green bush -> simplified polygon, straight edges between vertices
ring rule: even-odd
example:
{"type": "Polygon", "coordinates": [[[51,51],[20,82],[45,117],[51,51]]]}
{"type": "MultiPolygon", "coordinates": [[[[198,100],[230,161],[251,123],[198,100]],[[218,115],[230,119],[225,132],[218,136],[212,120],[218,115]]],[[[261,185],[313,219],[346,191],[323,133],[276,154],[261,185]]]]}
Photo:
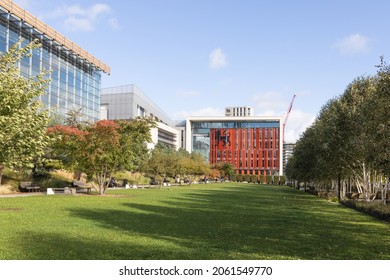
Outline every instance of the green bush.
{"type": "Polygon", "coordinates": [[[59,178],[51,177],[43,177],[41,178],[33,181],[38,185],[44,190],[48,188],[60,188],[69,187],[71,184],[71,182],[63,180],[59,178]]]}
{"type": "Polygon", "coordinates": [[[266,183],[265,182],[264,178],[265,179],[266,178],[262,175],[260,175],[259,179],[259,183],[262,184],[266,183]]]}
{"type": "Polygon", "coordinates": [[[272,184],[272,177],[274,176],[268,175],[266,177],[266,183],[268,184],[272,184]]]}
{"type": "Polygon", "coordinates": [[[131,185],[135,184],[138,185],[149,184],[150,179],[144,176],[140,173],[122,172],[116,172],[114,175],[114,176],[117,180],[122,181],[126,179],[129,183],[131,185]]]}
{"type": "Polygon", "coordinates": [[[236,177],[236,181],[238,182],[242,182],[243,180],[243,175],[241,174],[237,174],[236,177]]]}
{"type": "Polygon", "coordinates": [[[251,175],[250,178],[250,182],[255,183],[259,182],[258,181],[258,176],[254,175],[251,175]]]}
{"type": "Polygon", "coordinates": [[[245,174],[244,177],[244,181],[249,182],[250,182],[251,178],[251,175],[247,174],[245,174]]]}
{"type": "Polygon", "coordinates": [[[237,180],[237,176],[238,175],[234,174],[230,176],[230,180],[232,181],[236,181],[237,180]]]}
{"type": "Polygon", "coordinates": [[[340,203],[347,207],[354,209],[360,212],[364,213],[382,220],[389,221],[390,221],[390,205],[385,205],[380,202],[381,201],[366,202],[350,200],[345,200],[340,203]]]}
{"type": "Polygon", "coordinates": [[[284,176],[279,176],[279,184],[281,185],[285,185],[286,183],[286,177],[284,176]]]}

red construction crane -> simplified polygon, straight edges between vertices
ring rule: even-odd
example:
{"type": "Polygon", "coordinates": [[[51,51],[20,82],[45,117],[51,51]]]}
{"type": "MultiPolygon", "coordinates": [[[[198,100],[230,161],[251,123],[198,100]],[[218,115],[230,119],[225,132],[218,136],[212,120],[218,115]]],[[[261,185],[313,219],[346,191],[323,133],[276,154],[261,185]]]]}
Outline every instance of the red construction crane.
{"type": "Polygon", "coordinates": [[[296,96],[294,93],[294,95],[291,102],[288,110],[283,123],[283,143],[285,143],[285,127],[290,113],[292,109],[292,107],[296,96]]]}

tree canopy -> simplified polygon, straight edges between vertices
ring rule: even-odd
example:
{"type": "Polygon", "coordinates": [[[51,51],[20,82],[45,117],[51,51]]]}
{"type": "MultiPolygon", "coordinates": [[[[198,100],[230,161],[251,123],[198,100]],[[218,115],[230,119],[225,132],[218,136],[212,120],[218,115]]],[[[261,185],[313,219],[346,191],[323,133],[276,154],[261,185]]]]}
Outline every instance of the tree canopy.
{"type": "Polygon", "coordinates": [[[146,175],[155,180],[161,186],[165,178],[187,178],[190,184],[200,176],[203,176],[209,173],[209,165],[201,155],[197,153],[189,153],[182,149],[176,150],[172,148],[169,148],[159,143],[150,153],[148,159],[144,162],[143,169],[146,175]]]}
{"type": "Polygon", "coordinates": [[[31,51],[40,45],[34,41],[21,49],[21,41],[20,41],[12,46],[10,50],[4,54],[0,54],[0,186],[4,167],[15,168],[32,167],[35,160],[43,154],[49,140],[46,134],[46,130],[49,119],[48,111],[44,109],[38,97],[45,94],[45,88],[48,82],[45,71],[43,71],[36,76],[26,77],[22,76],[17,65],[23,58],[31,56],[31,51]]]}
{"type": "Polygon", "coordinates": [[[385,198],[390,173],[390,69],[382,59],[376,75],[367,77],[358,77],[348,85],[343,94],[324,105],[313,125],[307,129],[296,144],[293,157],[289,160],[286,170],[286,174],[289,178],[310,183],[315,186],[322,186],[334,183],[338,178],[346,180],[354,185],[359,193],[364,194],[367,201],[376,196],[380,191],[385,198]]]}
{"type": "Polygon", "coordinates": [[[48,134],[55,140],[51,147],[53,156],[61,160],[68,169],[80,172],[86,173],[92,183],[97,183],[96,189],[99,194],[104,194],[115,171],[126,170],[132,171],[138,169],[139,164],[146,155],[147,151],[145,143],[151,141],[150,129],[155,123],[147,119],[137,119],[130,121],[118,121],[102,120],[95,123],[79,127],[61,125],[57,125],[48,129],[48,134]]]}

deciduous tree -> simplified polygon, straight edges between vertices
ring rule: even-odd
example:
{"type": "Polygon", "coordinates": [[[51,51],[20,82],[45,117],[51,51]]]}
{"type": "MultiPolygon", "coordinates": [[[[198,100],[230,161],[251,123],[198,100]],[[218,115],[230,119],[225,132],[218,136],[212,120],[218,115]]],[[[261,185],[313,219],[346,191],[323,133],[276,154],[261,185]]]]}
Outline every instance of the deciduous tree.
{"type": "Polygon", "coordinates": [[[79,128],[68,126],[59,125],[52,127],[48,130],[48,134],[52,136],[56,140],[52,146],[53,154],[63,161],[66,166],[70,169],[86,173],[94,186],[100,195],[104,194],[108,187],[109,182],[112,177],[114,172],[121,170],[126,170],[133,171],[139,161],[139,157],[146,156],[146,142],[150,141],[150,127],[153,123],[148,120],[139,119],[129,122],[104,120],[79,128]],[[145,148],[141,148],[142,144],[145,148]]]}
{"type": "Polygon", "coordinates": [[[38,99],[39,96],[45,94],[45,88],[47,84],[46,72],[44,71],[37,75],[27,78],[21,75],[17,64],[25,57],[31,55],[31,50],[39,46],[37,42],[32,42],[23,48],[20,48],[21,41],[16,44],[5,54],[0,54],[0,186],[4,168],[8,167],[12,168],[33,167],[34,160],[42,155],[48,143],[49,139],[46,135],[46,129],[48,124],[49,116],[48,111],[44,109],[41,103],[38,99]]]}

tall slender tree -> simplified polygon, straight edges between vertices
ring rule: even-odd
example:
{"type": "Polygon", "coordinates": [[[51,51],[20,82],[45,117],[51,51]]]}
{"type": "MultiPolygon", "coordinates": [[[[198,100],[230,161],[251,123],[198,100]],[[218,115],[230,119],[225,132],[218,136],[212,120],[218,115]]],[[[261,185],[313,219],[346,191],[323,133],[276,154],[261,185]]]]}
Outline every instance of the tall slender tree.
{"type": "Polygon", "coordinates": [[[49,140],[45,133],[49,119],[48,111],[44,109],[38,97],[45,94],[45,88],[48,82],[47,74],[44,70],[39,75],[26,78],[21,75],[20,71],[17,65],[23,58],[31,56],[32,49],[39,47],[38,43],[34,41],[22,48],[20,40],[7,52],[0,55],[0,185],[5,166],[11,168],[33,167],[34,161],[43,154],[49,140]]]}
{"type": "Polygon", "coordinates": [[[373,199],[381,192],[385,202],[387,186],[389,182],[390,169],[390,70],[382,59],[376,75],[367,77],[359,77],[350,83],[342,95],[329,101],[322,109],[313,125],[307,129],[297,143],[292,160],[285,169],[290,178],[306,181],[316,185],[325,185],[330,183],[334,187],[338,181],[338,190],[340,190],[344,182],[352,182],[360,194],[364,194],[365,199],[369,201],[373,199]]]}

